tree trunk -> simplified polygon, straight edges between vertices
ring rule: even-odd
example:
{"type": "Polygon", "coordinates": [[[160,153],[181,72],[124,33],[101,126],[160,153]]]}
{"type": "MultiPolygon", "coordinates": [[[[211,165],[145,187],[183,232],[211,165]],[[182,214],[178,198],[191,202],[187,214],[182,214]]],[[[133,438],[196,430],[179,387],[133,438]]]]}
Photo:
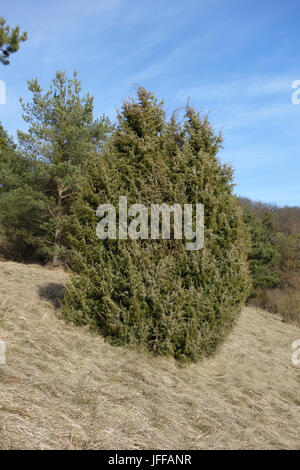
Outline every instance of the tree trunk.
{"type": "Polygon", "coordinates": [[[61,234],[62,230],[61,229],[62,207],[62,197],[63,191],[61,187],[58,182],[57,189],[57,208],[56,225],[54,237],[54,250],[53,259],[52,263],[53,267],[59,267],[60,263],[60,259],[59,255],[60,247],[61,234]]]}

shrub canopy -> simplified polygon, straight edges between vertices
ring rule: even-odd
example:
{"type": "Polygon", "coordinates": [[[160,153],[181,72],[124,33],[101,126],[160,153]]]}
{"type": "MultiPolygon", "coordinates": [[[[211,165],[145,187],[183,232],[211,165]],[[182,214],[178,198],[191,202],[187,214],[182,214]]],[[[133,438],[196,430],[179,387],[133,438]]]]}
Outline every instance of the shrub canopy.
{"type": "Polygon", "coordinates": [[[249,281],[246,258],[247,254],[247,241],[238,201],[232,194],[232,168],[221,163],[217,157],[222,141],[221,135],[215,135],[207,117],[203,117],[187,105],[182,123],[173,116],[168,121],[162,103],[158,103],[153,94],[139,87],[136,100],[125,101],[118,115],[118,123],[101,158],[88,159],[86,178],[75,203],[69,229],[70,243],[73,248],[73,267],[77,274],[68,287],[63,310],[66,318],[79,325],[87,324],[99,329],[116,345],[129,344],[148,349],[154,353],[171,355],[180,360],[196,360],[215,351],[230,330],[248,293],[249,281]],[[186,251],[185,240],[99,240],[96,236],[96,209],[99,204],[109,203],[118,208],[119,196],[127,196],[128,204],[141,203],[148,207],[155,203],[204,204],[205,224],[205,237],[204,248],[198,251],[186,251]]]}

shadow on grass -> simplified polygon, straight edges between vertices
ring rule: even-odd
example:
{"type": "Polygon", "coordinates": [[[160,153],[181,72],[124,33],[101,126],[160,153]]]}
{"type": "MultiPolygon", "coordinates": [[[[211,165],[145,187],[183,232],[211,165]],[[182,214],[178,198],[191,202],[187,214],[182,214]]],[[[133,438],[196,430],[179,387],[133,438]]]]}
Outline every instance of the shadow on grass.
{"type": "Polygon", "coordinates": [[[64,297],[65,293],[65,288],[66,287],[61,284],[53,283],[46,284],[48,285],[38,287],[39,291],[39,296],[44,299],[49,300],[47,301],[51,302],[55,309],[59,309],[61,307],[61,303],[64,297]]]}

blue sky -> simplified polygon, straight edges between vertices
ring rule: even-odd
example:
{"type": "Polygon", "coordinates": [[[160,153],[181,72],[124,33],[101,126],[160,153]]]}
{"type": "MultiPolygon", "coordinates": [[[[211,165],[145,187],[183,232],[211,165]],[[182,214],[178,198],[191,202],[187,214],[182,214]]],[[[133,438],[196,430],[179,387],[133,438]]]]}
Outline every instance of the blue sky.
{"type": "Polygon", "coordinates": [[[112,120],[123,99],[134,94],[135,85],[142,85],[164,100],[168,112],[184,107],[188,98],[196,109],[208,112],[215,130],[222,129],[224,138],[224,148],[220,154],[222,161],[230,162],[235,169],[236,193],[257,200],[285,205],[300,205],[300,106],[292,103],[292,82],[300,79],[300,35],[299,28],[300,0],[151,0],[53,0],[45,2],[38,0],[15,0],[2,5],[0,15],[5,17],[11,26],[18,24],[28,32],[29,39],[11,59],[11,66],[0,68],[0,79],[6,83],[6,105],[0,105],[0,119],[10,134],[26,126],[22,121],[19,97],[30,98],[27,89],[27,79],[37,77],[41,85],[47,89],[57,70],[65,70],[70,76],[76,68],[84,92],[90,92],[95,98],[95,117],[107,113],[112,120]]]}

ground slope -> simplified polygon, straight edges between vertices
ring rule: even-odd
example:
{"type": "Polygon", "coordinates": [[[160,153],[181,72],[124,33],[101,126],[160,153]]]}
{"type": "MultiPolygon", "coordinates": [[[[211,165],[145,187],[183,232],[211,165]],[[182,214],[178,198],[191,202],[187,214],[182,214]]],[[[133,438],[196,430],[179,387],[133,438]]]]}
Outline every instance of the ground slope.
{"type": "Polygon", "coordinates": [[[102,337],[64,323],[60,316],[57,299],[64,292],[62,287],[68,276],[60,271],[53,271],[34,265],[29,266],[8,262],[0,262],[0,339],[5,340],[7,347],[7,364],[0,368],[0,449],[148,449],[255,448],[259,449],[274,448],[300,449],[300,368],[291,363],[292,342],[300,338],[300,328],[282,323],[280,318],[252,308],[245,308],[235,329],[219,353],[209,360],[180,369],[173,360],[143,356],[124,348],[115,348],[106,343],[102,337]]]}

